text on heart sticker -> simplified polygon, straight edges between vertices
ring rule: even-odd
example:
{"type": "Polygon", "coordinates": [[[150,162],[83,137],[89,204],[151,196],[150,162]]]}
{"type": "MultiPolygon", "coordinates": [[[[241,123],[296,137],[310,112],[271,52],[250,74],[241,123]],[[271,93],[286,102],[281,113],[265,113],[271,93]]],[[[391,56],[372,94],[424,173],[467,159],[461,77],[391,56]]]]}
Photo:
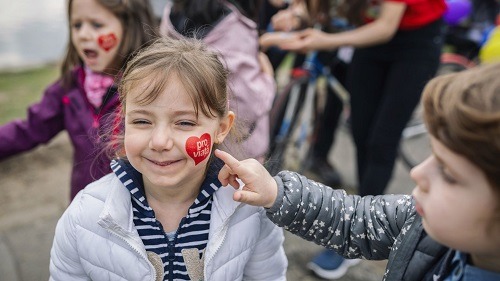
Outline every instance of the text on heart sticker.
{"type": "Polygon", "coordinates": [[[186,141],[185,147],[186,151],[190,157],[194,160],[196,165],[208,157],[210,153],[211,141],[211,137],[209,133],[205,133],[200,137],[195,137],[197,136],[189,137],[186,141]]]}

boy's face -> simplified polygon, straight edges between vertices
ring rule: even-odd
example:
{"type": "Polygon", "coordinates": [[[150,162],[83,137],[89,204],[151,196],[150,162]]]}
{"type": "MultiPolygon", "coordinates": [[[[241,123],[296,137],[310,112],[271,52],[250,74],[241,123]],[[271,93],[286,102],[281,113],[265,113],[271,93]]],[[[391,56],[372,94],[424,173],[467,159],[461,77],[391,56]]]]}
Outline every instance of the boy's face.
{"type": "Polygon", "coordinates": [[[220,118],[207,117],[200,111],[197,119],[195,109],[189,95],[185,90],[176,75],[170,75],[164,91],[153,101],[148,104],[138,103],[136,97],[142,97],[143,90],[149,81],[141,82],[127,93],[125,116],[125,133],[124,138],[126,155],[132,166],[143,175],[144,185],[146,189],[158,191],[167,190],[174,192],[187,188],[198,188],[203,180],[207,164],[211,154],[214,141],[221,143],[229,131],[234,117],[232,113],[220,118]]]}
{"type": "Polygon", "coordinates": [[[493,216],[497,209],[499,203],[497,197],[482,171],[466,158],[450,150],[435,138],[431,136],[431,143],[433,154],[422,163],[411,171],[411,176],[417,185],[413,191],[413,195],[416,201],[416,207],[423,220],[423,225],[427,233],[437,241],[451,248],[479,256],[489,256],[493,255],[500,259],[500,226],[493,216]]]}
{"type": "Polygon", "coordinates": [[[119,47],[123,37],[123,28],[119,19],[95,0],[74,0],[72,4],[72,10],[70,22],[71,34],[71,40],[79,56],[90,69],[97,72],[101,72],[105,71],[109,68],[117,68],[115,59],[118,54],[119,47]]]}

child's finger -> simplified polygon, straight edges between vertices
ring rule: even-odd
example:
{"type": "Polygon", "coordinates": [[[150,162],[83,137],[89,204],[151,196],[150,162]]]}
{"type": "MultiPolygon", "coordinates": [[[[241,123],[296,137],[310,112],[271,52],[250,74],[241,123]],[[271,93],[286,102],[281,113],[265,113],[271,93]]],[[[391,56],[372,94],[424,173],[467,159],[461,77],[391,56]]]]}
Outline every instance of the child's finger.
{"type": "Polygon", "coordinates": [[[226,165],[224,165],[219,172],[218,177],[219,181],[224,185],[227,185],[229,182],[230,178],[233,173],[230,168],[226,165]]]}
{"type": "Polygon", "coordinates": [[[311,28],[309,28],[298,32],[298,37],[302,39],[303,38],[309,36],[315,32],[315,30],[311,28]]]}
{"type": "Polygon", "coordinates": [[[233,173],[230,174],[238,174],[244,171],[244,170],[240,168],[242,164],[238,160],[228,153],[224,151],[217,149],[216,149],[214,153],[219,158],[228,166],[233,173]]]}
{"type": "Polygon", "coordinates": [[[232,173],[232,171],[225,165],[223,169],[225,170],[223,170],[221,169],[218,176],[219,180],[223,186],[227,186],[230,185],[235,189],[239,189],[240,185],[240,184],[237,180],[237,176],[232,173]]]}
{"type": "Polygon", "coordinates": [[[237,190],[233,195],[233,199],[236,201],[244,203],[255,206],[263,206],[263,203],[259,200],[261,196],[259,194],[249,191],[241,190],[237,190]]]}
{"type": "Polygon", "coordinates": [[[234,175],[231,175],[229,178],[229,183],[234,189],[238,189],[240,188],[240,184],[236,179],[238,178],[234,175]]]}

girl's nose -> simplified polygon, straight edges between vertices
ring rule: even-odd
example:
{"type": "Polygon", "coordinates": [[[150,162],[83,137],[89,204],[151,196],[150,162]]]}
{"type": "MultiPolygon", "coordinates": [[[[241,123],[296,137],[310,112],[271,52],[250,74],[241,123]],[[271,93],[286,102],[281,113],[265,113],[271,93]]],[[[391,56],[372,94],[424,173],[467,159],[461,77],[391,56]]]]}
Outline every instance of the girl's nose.
{"type": "Polygon", "coordinates": [[[77,32],[77,37],[81,40],[91,40],[92,38],[92,31],[90,27],[90,25],[86,24],[82,24],[79,30],[75,31],[77,32]]]}
{"type": "Polygon", "coordinates": [[[173,139],[171,138],[171,134],[169,130],[164,128],[157,128],[152,132],[149,144],[149,148],[153,150],[158,151],[171,150],[173,147],[173,139]]]}
{"type": "Polygon", "coordinates": [[[427,158],[422,162],[418,165],[411,169],[410,174],[411,178],[414,180],[418,187],[425,191],[428,190],[429,186],[429,178],[428,167],[432,160],[432,156],[430,156],[427,158]]]}

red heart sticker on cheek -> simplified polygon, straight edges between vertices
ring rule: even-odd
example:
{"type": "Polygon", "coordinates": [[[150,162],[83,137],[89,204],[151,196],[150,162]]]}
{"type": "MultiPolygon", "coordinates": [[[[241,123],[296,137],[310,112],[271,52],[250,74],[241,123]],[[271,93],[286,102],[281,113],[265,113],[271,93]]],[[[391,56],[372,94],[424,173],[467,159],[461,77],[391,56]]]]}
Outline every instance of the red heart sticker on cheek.
{"type": "Polygon", "coordinates": [[[110,34],[98,36],[98,45],[106,51],[110,51],[109,50],[116,46],[118,41],[114,33],[110,33],[110,34]]]}
{"type": "Polygon", "coordinates": [[[210,153],[211,141],[211,137],[209,133],[204,133],[200,138],[196,137],[189,137],[186,141],[185,149],[189,156],[194,160],[196,165],[208,157],[210,153]]]}

